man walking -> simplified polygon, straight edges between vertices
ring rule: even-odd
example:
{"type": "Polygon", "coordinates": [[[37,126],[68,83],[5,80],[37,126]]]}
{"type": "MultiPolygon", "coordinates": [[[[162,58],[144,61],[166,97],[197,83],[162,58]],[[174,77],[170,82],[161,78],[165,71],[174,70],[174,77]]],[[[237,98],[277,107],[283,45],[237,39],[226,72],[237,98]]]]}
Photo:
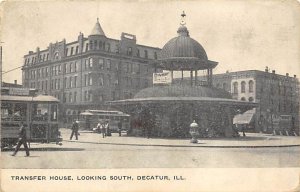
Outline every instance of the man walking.
{"type": "Polygon", "coordinates": [[[26,152],[26,156],[29,156],[29,149],[27,145],[26,129],[24,124],[22,121],[19,131],[19,138],[18,143],[14,152],[12,155],[13,156],[15,156],[20,148],[20,147],[23,143],[24,147],[24,148],[26,152]]]}
{"type": "Polygon", "coordinates": [[[75,139],[78,140],[78,130],[79,128],[78,121],[74,121],[72,125],[72,133],[71,134],[70,139],[71,141],[73,136],[75,133],[75,139]]]}

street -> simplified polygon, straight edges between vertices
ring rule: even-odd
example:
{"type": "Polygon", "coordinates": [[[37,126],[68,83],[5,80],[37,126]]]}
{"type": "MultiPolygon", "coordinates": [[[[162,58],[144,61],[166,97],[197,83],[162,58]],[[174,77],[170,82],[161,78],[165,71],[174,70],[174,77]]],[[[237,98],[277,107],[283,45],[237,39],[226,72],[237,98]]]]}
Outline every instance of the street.
{"type": "MultiPolygon", "coordinates": [[[[145,145],[122,144],[122,141],[131,140],[147,143],[156,142],[164,142],[153,139],[125,137],[118,137],[115,132],[112,137],[102,138],[100,134],[82,132],[79,137],[79,141],[73,140],[67,140],[69,132],[67,129],[63,134],[64,141],[62,147],[53,143],[47,144],[32,143],[30,157],[25,157],[25,152],[22,146],[16,157],[9,156],[13,150],[4,150],[1,154],[1,168],[45,168],[49,169],[56,168],[142,168],[251,168],[296,167],[300,166],[300,146],[268,147],[224,147],[204,147],[182,146],[171,146],[166,145],[158,146],[145,144],[145,145]]],[[[189,143],[188,139],[180,142],[189,143]]],[[[291,139],[298,139],[298,137],[294,137],[291,139]]],[[[265,142],[276,142],[271,140],[265,142]]],[[[231,143],[237,141],[226,141],[231,143]]],[[[256,141],[248,141],[253,143],[256,141]]],[[[245,141],[238,141],[241,143],[245,141]]]]}

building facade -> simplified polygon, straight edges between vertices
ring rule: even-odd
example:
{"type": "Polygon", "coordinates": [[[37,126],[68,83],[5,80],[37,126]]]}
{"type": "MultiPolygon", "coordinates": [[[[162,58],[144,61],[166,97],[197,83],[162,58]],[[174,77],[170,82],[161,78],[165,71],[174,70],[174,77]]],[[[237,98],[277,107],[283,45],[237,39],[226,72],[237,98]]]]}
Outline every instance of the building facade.
{"type": "Polygon", "coordinates": [[[278,124],[280,118],[284,116],[290,117],[292,128],[299,134],[299,82],[296,76],[291,77],[288,73],[285,75],[276,74],[274,69],[271,73],[267,67],[265,71],[252,70],[233,72],[229,72],[222,74],[217,74],[213,75],[213,85],[218,88],[223,89],[231,93],[233,98],[239,100],[253,102],[257,102],[259,105],[257,109],[253,109],[253,126],[254,131],[272,133],[278,124]]]}
{"type": "Polygon", "coordinates": [[[106,101],[132,98],[135,93],[142,89],[151,85],[153,69],[150,64],[152,61],[157,59],[157,54],[161,49],[137,44],[135,35],[122,33],[120,40],[113,39],[106,37],[97,18],[97,21],[90,35],[87,37],[80,33],[77,40],[73,42],[67,43],[65,39],[59,42],[54,43],[50,43],[48,48],[44,50],[37,48],[35,52],[31,51],[24,57],[24,64],[22,68],[23,86],[25,87],[38,89],[40,93],[46,94],[54,96],[60,100],[62,105],[61,110],[63,117],[77,116],[82,111],[86,109],[99,109],[103,108],[106,101]]]}

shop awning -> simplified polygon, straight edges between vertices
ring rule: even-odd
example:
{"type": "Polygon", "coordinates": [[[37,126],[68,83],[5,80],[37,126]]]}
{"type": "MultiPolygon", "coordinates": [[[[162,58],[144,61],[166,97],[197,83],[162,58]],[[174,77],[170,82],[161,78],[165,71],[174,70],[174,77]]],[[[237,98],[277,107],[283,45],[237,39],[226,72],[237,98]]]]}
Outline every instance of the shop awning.
{"type": "Polygon", "coordinates": [[[236,115],[233,120],[233,124],[250,124],[253,119],[253,118],[255,111],[256,110],[249,110],[245,112],[246,113],[236,115]]]}

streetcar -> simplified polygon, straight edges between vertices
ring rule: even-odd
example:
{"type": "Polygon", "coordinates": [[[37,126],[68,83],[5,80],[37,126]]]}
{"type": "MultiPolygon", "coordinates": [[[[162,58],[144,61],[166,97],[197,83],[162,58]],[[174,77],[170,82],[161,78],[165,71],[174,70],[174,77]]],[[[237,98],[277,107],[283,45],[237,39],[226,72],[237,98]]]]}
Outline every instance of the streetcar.
{"type": "Polygon", "coordinates": [[[18,140],[18,134],[21,123],[25,124],[28,142],[40,142],[45,143],[56,142],[58,145],[61,140],[58,124],[58,108],[59,100],[52,96],[46,95],[37,95],[37,89],[19,88],[8,88],[2,87],[1,92],[1,148],[12,146],[16,144],[18,140]]]}
{"type": "Polygon", "coordinates": [[[80,114],[80,122],[84,122],[83,126],[87,129],[91,129],[96,128],[98,123],[103,123],[104,121],[108,121],[109,123],[110,130],[113,132],[118,132],[118,124],[121,123],[122,125],[122,131],[126,131],[129,130],[130,126],[130,115],[127,114],[120,111],[99,110],[87,110],[81,113],[80,114]]]}

